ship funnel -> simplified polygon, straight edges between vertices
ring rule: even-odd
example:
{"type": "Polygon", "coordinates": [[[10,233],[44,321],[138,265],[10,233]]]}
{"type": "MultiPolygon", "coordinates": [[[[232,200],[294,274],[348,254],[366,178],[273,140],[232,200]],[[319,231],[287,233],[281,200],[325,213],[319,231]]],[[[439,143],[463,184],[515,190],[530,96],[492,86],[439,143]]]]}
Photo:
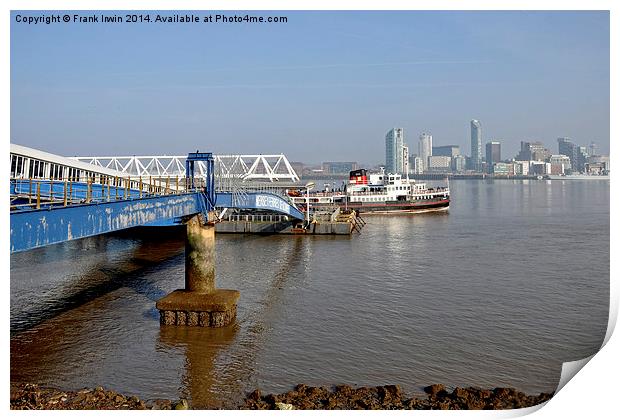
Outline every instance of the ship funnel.
{"type": "Polygon", "coordinates": [[[367,171],[364,169],[360,169],[358,170],[350,171],[349,184],[354,184],[367,185],[368,183],[367,171]]]}

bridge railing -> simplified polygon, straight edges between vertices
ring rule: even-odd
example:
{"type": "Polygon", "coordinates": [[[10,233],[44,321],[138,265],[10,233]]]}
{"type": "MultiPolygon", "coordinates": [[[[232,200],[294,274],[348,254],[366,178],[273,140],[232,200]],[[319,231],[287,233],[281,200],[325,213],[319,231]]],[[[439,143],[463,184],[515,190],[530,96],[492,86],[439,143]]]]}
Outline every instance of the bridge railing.
{"type": "Polygon", "coordinates": [[[191,180],[185,176],[171,177],[138,177],[140,176],[117,177],[100,175],[102,176],[93,177],[48,179],[36,178],[10,178],[10,187],[11,211],[38,209],[42,207],[53,207],[142,198],[199,191],[204,187],[204,179],[194,179],[193,189],[191,185],[191,180]]]}
{"type": "MultiPolygon", "coordinates": [[[[249,180],[265,180],[271,182],[275,180],[286,180],[292,182],[298,181],[299,177],[284,154],[268,155],[259,154],[255,155],[219,155],[214,155],[216,172],[216,177],[231,178],[238,177],[249,180]]],[[[71,159],[94,165],[125,172],[129,174],[146,176],[153,175],[166,176],[185,175],[185,165],[186,155],[180,156],[111,156],[69,157],[71,159]]],[[[196,167],[197,175],[204,176],[208,172],[204,163],[198,162],[196,167]]]]}

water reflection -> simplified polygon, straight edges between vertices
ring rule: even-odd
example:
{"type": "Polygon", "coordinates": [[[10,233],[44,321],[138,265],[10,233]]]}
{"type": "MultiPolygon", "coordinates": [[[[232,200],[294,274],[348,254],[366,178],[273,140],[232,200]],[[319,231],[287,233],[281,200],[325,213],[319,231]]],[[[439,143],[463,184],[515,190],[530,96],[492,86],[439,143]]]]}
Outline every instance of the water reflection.
{"type": "Polygon", "coordinates": [[[162,347],[171,346],[177,350],[182,348],[185,359],[184,364],[184,371],[181,382],[182,386],[178,394],[190,400],[194,408],[226,408],[222,390],[226,388],[228,396],[237,395],[241,392],[240,383],[232,378],[228,380],[226,386],[219,385],[221,378],[216,377],[220,371],[217,359],[223,355],[227,346],[234,342],[239,326],[234,323],[226,327],[220,328],[200,328],[169,326],[161,326],[159,333],[159,341],[158,345],[162,347]]]}

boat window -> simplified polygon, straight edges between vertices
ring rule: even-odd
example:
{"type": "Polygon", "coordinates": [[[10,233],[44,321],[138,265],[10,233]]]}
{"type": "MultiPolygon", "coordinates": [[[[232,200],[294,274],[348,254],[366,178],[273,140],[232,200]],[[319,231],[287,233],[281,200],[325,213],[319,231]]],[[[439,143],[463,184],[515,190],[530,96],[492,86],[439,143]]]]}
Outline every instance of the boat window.
{"type": "Polygon", "coordinates": [[[62,179],[63,171],[64,167],[58,164],[52,164],[51,168],[51,172],[50,174],[52,179],[62,179]]]}
{"type": "Polygon", "coordinates": [[[17,158],[16,172],[16,176],[18,176],[23,177],[24,173],[23,173],[25,157],[19,156],[17,158]]]}
{"type": "Polygon", "coordinates": [[[44,174],[44,166],[42,161],[36,160],[31,160],[31,163],[29,173],[30,177],[35,178],[42,178],[44,174]]]}
{"type": "Polygon", "coordinates": [[[68,176],[71,181],[79,181],[80,179],[80,173],[78,169],[71,167],[69,167],[68,176]]]}
{"type": "Polygon", "coordinates": [[[30,159],[29,171],[29,178],[33,178],[35,173],[35,166],[36,162],[34,160],[30,159]]]}
{"type": "Polygon", "coordinates": [[[10,171],[11,177],[15,177],[17,160],[17,156],[13,155],[11,155],[11,173],[10,171]]]}

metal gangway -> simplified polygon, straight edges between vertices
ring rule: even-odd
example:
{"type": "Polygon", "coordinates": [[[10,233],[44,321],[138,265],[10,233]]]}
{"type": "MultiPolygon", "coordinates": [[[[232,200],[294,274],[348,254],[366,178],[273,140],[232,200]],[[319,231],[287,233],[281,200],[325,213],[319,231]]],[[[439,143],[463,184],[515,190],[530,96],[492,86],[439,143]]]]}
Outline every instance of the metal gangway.
{"type": "Polygon", "coordinates": [[[304,214],[274,186],[246,184],[251,188],[233,187],[244,182],[242,176],[220,175],[216,187],[215,160],[211,153],[191,153],[185,157],[183,174],[163,173],[145,173],[133,174],[83,162],[11,143],[10,163],[11,167],[10,187],[11,239],[11,252],[16,252],[50,244],[142,225],[164,225],[181,223],[183,218],[189,215],[200,213],[206,214],[217,207],[265,210],[286,215],[292,219],[303,220],[304,214]]]}

